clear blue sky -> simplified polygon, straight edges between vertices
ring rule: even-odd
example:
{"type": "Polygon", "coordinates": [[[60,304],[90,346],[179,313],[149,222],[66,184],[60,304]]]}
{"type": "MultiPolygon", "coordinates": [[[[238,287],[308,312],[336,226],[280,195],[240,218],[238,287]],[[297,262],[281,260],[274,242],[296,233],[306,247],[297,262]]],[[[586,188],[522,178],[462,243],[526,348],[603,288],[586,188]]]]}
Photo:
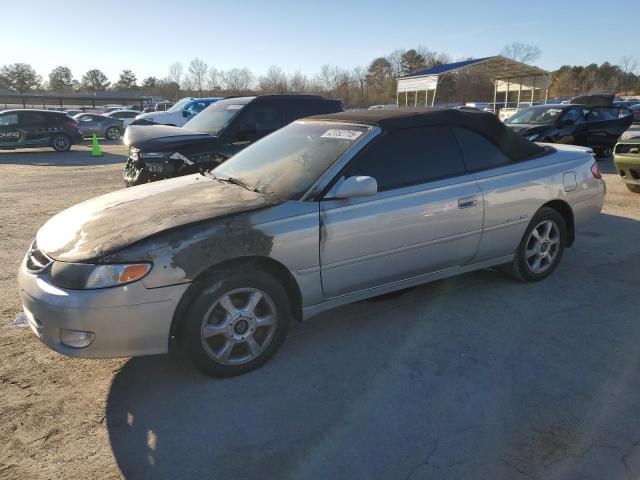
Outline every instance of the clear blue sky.
{"type": "Polygon", "coordinates": [[[479,57],[497,54],[504,45],[515,41],[537,45],[543,53],[535,64],[547,69],[554,69],[564,64],[615,63],[628,54],[640,62],[640,41],[638,26],[639,0],[609,0],[605,3],[568,0],[539,0],[535,2],[503,2],[488,0],[413,1],[287,0],[206,1],[202,0],[163,1],[109,0],[103,2],[36,0],[12,1],[0,0],[4,46],[0,55],[0,63],[29,62],[44,78],[57,65],[69,66],[78,80],[89,68],[101,68],[114,82],[123,68],[132,69],[139,79],[151,75],[164,77],[171,62],[180,61],[186,68],[191,58],[198,57],[219,69],[247,67],[257,74],[263,73],[270,65],[277,65],[287,72],[298,70],[313,76],[323,63],[349,68],[359,65],[366,66],[375,57],[387,54],[397,48],[410,48],[420,45],[450,54],[454,60],[464,57],[479,57]]]}

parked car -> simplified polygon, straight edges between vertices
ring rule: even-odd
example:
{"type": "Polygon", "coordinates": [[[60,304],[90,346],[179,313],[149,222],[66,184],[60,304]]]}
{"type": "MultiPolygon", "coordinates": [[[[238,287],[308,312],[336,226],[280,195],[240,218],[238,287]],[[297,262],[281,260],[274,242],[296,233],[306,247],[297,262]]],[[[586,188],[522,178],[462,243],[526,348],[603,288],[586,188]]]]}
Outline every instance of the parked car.
{"type": "Polygon", "coordinates": [[[498,105],[499,109],[498,117],[501,121],[505,121],[519,111],[534,105],[539,105],[543,102],[535,102],[534,101],[532,105],[531,102],[520,102],[519,104],[516,102],[512,102],[506,107],[498,105]]]}
{"type": "Polygon", "coordinates": [[[133,110],[119,110],[117,111],[113,111],[105,115],[107,116],[121,120],[125,128],[131,124],[134,120],[140,113],[140,112],[133,110]]]}
{"type": "Polygon", "coordinates": [[[68,109],[64,111],[66,112],[65,113],[71,117],[73,117],[78,114],[83,113],[83,110],[77,109],[68,109]]]}
{"type": "Polygon", "coordinates": [[[0,149],[33,148],[48,146],[59,152],[64,152],[69,150],[73,144],[80,143],[84,140],[81,133],[77,128],[78,122],[63,112],[31,109],[0,111],[0,149]]]}
{"type": "Polygon", "coordinates": [[[317,114],[338,112],[342,110],[342,102],[317,96],[301,95],[266,95],[266,96],[230,98],[216,102],[186,124],[183,128],[154,125],[133,125],[128,128],[123,142],[130,146],[129,158],[124,169],[124,179],[127,186],[193,173],[203,170],[210,170],[253,142],[297,119],[317,114]]]}
{"type": "Polygon", "coordinates": [[[174,104],[173,102],[163,101],[165,102],[157,102],[153,108],[153,111],[165,111],[172,107],[174,104]]]}
{"type": "Polygon", "coordinates": [[[207,374],[224,377],[244,373],[265,363],[283,343],[291,319],[304,320],[330,308],[473,270],[502,265],[524,282],[542,281],[557,268],[566,247],[573,244],[576,231],[601,210],[606,187],[590,150],[573,146],[541,147],[513,133],[492,114],[461,110],[400,109],[337,113],[298,120],[253,144],[205,176],[197,174],[110,193],[82,203],[56,215],[39,230],[20,267],[19,284],[24,311],[33,332],[45,345],[62,354],[80,357],[125,357],[168,352],[170,341],[185,347],[196,365],[207,374]]]}
{"type": "Polygon", "coordinates": [[[630,109],[633,113],[634,117],[633,123],[640,123],[640,104],[636,104],[629,107],[629,111],[630,109]]]}
{"type": "Polygon", "coordinates": [[[78,127],[84,137],[92,136],[95,133],[97,137],[102,137],[111,140],[115,140],[119,139],[124,131],[124,125],[121,119],[112,116],[86,113],[82,113],[75,116],[74,118],[78,123],[78,127]]]}
{"type": "Polygon", "coordinates": [[[392,110],[395,109],[399,108],[398,105],[394,104],[382,104],[378,105],[373,105],[367,108],[369,109],[368,110],[390,109],[392,110]]]}
{"type": "Polygon", "coordinates": [[[127,107],[123,105],[108,105],[103,108],[102,113],[104,115],[106,115],[112,112],[127,109],[127,107]]]}
{"type": "Polygon", "coordinates": [[[210,98],[184,98],[165,111],[159,111],[139,114],[136,118],[137,124],[139,120],[144,124],[152,123],[176,126],[182,126],[211,104],[222,99],[218,97],[212,97],[210,98]]]}
{"type": "Polygon", "coordinates": [[[529,107],[518,112],[504,122],[520,135],[532,141],[578,145],[592,148],[595,154],[600,157],[608,157],[621,134],[630,126],[634,117],[628,109],[613,107],[604,107],[569,104],[545,105],[529,107]]]}
{"type": "Polygon", "coordinates": [[[617,171],[627,187],[631,192],[640,193],[640,136],[637,136],[619,141],[614,148],[614,163],[617,171]]]}

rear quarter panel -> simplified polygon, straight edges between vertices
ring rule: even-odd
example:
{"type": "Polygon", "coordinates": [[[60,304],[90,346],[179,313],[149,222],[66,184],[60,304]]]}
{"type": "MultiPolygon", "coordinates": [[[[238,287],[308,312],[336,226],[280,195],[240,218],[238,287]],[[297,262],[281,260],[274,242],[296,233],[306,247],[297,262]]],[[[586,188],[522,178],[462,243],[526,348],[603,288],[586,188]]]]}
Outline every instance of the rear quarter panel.
{"type": "Polygon", "coordinates": [[[478,184],[484,195],[485,214],[482,238],[474,261],[482,261],[514,253],[531,219],[544,204],[554,200],[564,201],[572,208],[576,222],[576,227],[600,211],[604,196],[604,181],[593,178],[590,168],[594,161],[592,155],[586,150],[573,147],[556,147],[559,149],[542,157],[475,174],[478,184]]]}

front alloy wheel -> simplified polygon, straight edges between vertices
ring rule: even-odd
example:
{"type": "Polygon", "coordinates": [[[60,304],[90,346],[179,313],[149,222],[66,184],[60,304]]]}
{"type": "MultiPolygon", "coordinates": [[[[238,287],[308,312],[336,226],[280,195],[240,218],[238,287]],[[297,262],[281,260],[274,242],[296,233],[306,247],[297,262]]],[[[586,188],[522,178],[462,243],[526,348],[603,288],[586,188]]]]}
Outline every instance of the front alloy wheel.
{"type": "Polygon", "coordinates": [[[205,350],[214,360],[224,365],[239,365],[255,359],[266,349],[274,335],[277,324],[277,312],[274,302],[266,293],[254,288],[242,288],[228,292],[219,297],[203,317],[201,332],[202,343],[205,350]]]}
{"type": "Polygon", "coordinates": [[[230,377],[250,371],[262,365],[274,354],[285,339],[290,319],[290,301],[282,285],[271,274],[246,266],[216,272],[196,281],[183,300],[190,306],[181,319],[182,326],[181,330],[182,342],[196,366],[203,372],[214,377],[230,377]]]}

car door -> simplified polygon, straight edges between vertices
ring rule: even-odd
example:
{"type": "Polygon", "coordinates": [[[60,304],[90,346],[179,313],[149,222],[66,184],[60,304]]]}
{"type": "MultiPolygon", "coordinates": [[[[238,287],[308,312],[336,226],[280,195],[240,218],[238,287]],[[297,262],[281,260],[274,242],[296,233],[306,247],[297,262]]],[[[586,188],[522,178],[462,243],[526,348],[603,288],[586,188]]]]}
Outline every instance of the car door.
{"type": "Polygon", "coordinates": [[[465,264],[475,256],[481,234],[483,214],[483,199],[474,178],[466,172],[458,146],[450,127],[424,127],[392,132],[378,137],[353,159],[349,163],[341,175],[345,178],[362,175],[374,177],[378,183],[378,192],[372,196],[347,199],[323,199],[320,203],[321,233],[321,273],[324,292],[327,297],[334,297],[465,264]]]}
{"type": "Polygon", "coordinates": [[[0,148],[14,148],[18,146],[23,138],[23,131],[20,127],[19,123],[20,115],[18,111],[9,111],[0,114],[0,148]]]}
{"type": "Polygon", "coordinates": [[[41,145],[44,146],[49,145],[51,134],[57,127],[54,115],[36,111],[25,111],[21,113],[20,125],[23,131],[23,136],[22,141],[24,145],[35,146],[41,145]]]}
{"type": "Polygon", "coordinates": [[[84,136],[90,136],[94,133],[98,133],[98,128],[99,124],[98,120],[100,117],[88,114],[84,114],[75,118],[78,122],[78,127],[84,136]]]}
{"type": "Polygon", "coordinates": [[[566,110],[558,120],[558,125],[557,134],[553,141],[557,143],[568,144],[583,146],[587,146],[587,129],[584,115],[581,107],[574,107],[566,110]]]}
{"type": "Polygon", "coordinates": [[[232,151],[236,153],[255,141],[267,135],[284,126],[284,113],[281,102],[252,102],[242,109],[239,115],[233,122],[228,134],[231,139],[232,151]]]}
{"type": "Polygon", "coordinates": [[[623,132],[627,129],[631,122],[624,118],[619,117],[619,109],[614,107],[589,107],[586,114],[587,126],[587,145],[593,147],[612,147],[623,132]]]}

